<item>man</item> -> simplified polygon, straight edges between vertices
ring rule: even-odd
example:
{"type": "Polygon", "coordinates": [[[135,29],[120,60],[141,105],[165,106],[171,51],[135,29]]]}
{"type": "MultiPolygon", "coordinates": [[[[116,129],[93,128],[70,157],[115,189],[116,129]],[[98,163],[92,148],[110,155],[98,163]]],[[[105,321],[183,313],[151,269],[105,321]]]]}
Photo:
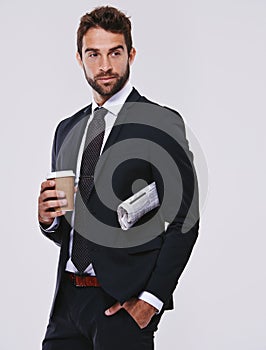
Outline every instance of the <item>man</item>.
{"type": "Polygon", "coordinates": [[[121,12],[114,8],[106,6],[98,8],[82,17],[77,35],[77,59],[92,90],[93,98],[92,104],[60,123],[55,134],[52,157],[52,171],[73,170],[76,174],[77,189],[74,214],[54,210],[67,204],[65,193],[55,190],[55,182],[51,180],[44,181],[41,186],[38,216],[42,232],[61,247],[55,296],[42,350],[104,349],[153,349],[153,336],[163,312],[172,308],[172,293],[187,262],[198,234],[197,193],[196,179],[181,117],[177,113],[156,105],[142,96],[129,83],[130,67],[134,61],[136,51],[132,44],[130,20],[121,12]],[[118,221],[116,207],[146,184],[156,183],[160,206],[146,214],[131,228],[126,232],[122,230],[118,221]],[[166,220],[169,225],[165,231],[166,220]]]}

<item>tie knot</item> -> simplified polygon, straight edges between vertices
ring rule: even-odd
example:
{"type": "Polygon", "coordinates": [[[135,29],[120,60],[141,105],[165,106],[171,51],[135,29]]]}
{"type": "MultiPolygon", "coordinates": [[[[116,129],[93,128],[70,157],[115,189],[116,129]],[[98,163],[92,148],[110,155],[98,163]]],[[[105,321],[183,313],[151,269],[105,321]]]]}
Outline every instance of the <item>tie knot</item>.
{"type": "Polygon", "coordinates": [[[103,121],[106,114],[107,114],[108,110],[103,107],[96,107],[94,110],[93,115],[93,119],[96,121],[103,121]]]}

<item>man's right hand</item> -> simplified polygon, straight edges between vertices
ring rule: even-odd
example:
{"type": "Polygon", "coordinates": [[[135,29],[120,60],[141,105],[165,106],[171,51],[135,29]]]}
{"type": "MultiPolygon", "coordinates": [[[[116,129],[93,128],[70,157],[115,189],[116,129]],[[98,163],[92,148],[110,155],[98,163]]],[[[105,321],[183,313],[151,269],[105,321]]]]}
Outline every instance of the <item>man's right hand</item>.
{"type": "Polygon", "coordinates": [[[66,211],[60,210],[62,211],[55,211],[55,208],[67,206],[67,202],[65,194],[63,191],[55,191],[55,180],[48,180],[43,182],[42,181],[40,193],[38,201],[38,219],[41,224],[49,226],[54,222],[54,218],[64,215],[66,211]]]}

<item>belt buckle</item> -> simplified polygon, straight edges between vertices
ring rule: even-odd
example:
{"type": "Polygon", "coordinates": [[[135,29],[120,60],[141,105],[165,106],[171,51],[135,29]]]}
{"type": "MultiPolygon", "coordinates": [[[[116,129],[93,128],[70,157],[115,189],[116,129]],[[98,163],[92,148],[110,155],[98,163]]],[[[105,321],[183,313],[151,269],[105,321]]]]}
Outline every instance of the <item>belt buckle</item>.
{"type": "Polygon", "coordinates": [[[80,275],[76,275],[75,273],[74,278],[74,285],[77,287],[81,287],[81,288],[86,286],[85,280],[82,278],[85,276],[80,275]]]}

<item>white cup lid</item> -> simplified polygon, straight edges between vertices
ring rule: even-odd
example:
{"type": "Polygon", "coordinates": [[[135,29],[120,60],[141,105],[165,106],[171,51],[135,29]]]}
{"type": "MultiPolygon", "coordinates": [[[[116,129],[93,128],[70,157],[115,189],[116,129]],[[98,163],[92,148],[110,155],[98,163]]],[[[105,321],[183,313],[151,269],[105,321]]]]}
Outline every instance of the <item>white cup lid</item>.
{"type": "Polygon", "coordinates": [[[61,177],[75,177],[75,175],[73,171],[71,170],[64,170],[66,171],[61,171],[51,172],[47,174],[46,178],[47,180],[61,177]]]}

